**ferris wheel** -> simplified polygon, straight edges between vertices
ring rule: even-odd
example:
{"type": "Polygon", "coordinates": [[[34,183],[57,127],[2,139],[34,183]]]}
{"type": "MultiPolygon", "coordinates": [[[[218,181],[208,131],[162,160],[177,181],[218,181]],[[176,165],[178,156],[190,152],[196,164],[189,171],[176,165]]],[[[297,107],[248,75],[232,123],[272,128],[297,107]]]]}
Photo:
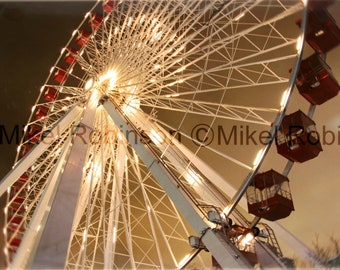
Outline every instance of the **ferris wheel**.
{"type": "MultiPolygon", "coordinates": [[[[154,1],[105,0],[96,2],[76,29],[55,63],[42,87],[25,128],[25,134],[18,149],[15,165],[0,186],[1,195],[7,191],[4,234],[6,239],[5,254],[9,268],[44,268],[48,267],[69,268],[155,268],[210,267],[212,255],[213,262],[223,267],[250,267],[260,260],[251,260],[251,241],[267,232],[265,239],[272,239],[271,246],[257,240],[259,247],[280,266],[280,251],[269,227],[255,227],[261,217],[273,220],[290,215],[281,211],[262,216],[263,209],[252,222],[239,206],[249,185],[254,185],[262,163],[277,133],[284,135],[281,126],[292,89],[298,77],[307,20],[307,3],[300,1],[265,0],[261,1],[200,1],[196,0],[154,1]],[[257,138],[249,137],[251,132],[262,135],[257,138]],[[298,27],[294,21],[303,18],[298,27]]],[[[277,193],[284,186],[286,179],[282,179],[274,188],[277,193]]]]}

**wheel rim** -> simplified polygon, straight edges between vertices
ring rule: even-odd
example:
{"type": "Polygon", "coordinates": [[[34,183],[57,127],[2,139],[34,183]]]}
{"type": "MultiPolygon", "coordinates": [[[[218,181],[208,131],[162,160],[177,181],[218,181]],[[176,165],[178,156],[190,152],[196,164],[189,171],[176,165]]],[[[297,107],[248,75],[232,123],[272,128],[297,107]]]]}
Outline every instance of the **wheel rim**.
{"type": "MultiPolygon", "coordinates": [[[[256,130],[263,126],[268,133],[271,124],[278,121],[284,112],[287,100],[281,96],[291,87],[292,78],[288,71],[301,52],[296,46],[300,35],[299,30],[286,32],[285,22],[291,19],[304,8],[298,3],[275,1],[250,2],[228,3],[190,1],[186,2],[170,1],[151,4],[147,1],[122,2],[110,13],[105,13],[102,23],[96,28],[96,18],[92,15],[102,6],[97,3],[86,16],[61,54],[42,89],[27,126],[26,135],[35,123],[43,128],[41,133],[52,128],[75,104],[86,104],[94,88],[118,103],[129,119],[147,133],[153,142],[161,139],[151,133],[155,126],[161,131],[174,132],[176,138],[186,147],[234,185],[238,186],[247,175],[257,169],[265,155],[256,160],[257,153],[265,148],[262,143],[249,140],[250,146],[246,145],[245,132],[256,130]],[[68,79],[55,83],[55,72],[63,73],[64,58],[91,17],[94,21],[88,44],[80,47],[74,63],[68,64],[68,79]],[[47,102],[44,95],[49,87],[58,91],[57,100],[47,102]],[[253,99],[257,94],[270,93],[271,99],[261,100],[260,104],[253,99]],[[237,142],[234,148],[226,142],[234,131],[237,142]],[[42,111],[43,118],[35,119],[38,110],[42,111]],[[224,171],[225,166],[234,172],[231,176],[224,171]],[[47,114],[43,112],[44,107],[48,108],[47,114]]],[[[104,111],[98,107],[91,135],[92,144],[88,148],[79,203],[74,230],[68,262],[69,267],[93,267],[109,265],[117,268],[177,267],[183,257],[191,249],[177,250],[178,245],[185,246],[191,230],[168,198],[124,139],[124,135],[104,111]],[[105,262],[106,253],[115,254],[114,258],[105,262]],[[120,196],[115,200],[111,192],[120,196]],[[170,223],[170,227],[164,221],[165,216],[170,223]],[[100,176],[96,177],[96,171],[100,171],[100,176]],[[141,237],[145,231],[147,237],[141,237]],[[90,175],[92,180],[87,182],[90,175]]],[[[62,152],[62,147],[79,120],[75,120],[60,137],[31,168],[25,190],[29,195],[23,204],[29,209],[17,229],[18,235],[30,220],[55,163],[62,152]]],[[[203,204],[207,203],[190,182],[190,161],[186,173],[182,172],[177,173],[203,204]]],[[[172,152],[173,139],[164,143],[162,153],[169,165],[174,162],[165,155],[172,152]]],[[[18,162],[28,142],[24,139],[18,151],[18,162]]],[[[8,205],[20,196],[9,196],[8,205]]],[[[234,194],[224,194],[230,198],[234,194]]],[[[8,224],[11,217],[7,215],[8,224]]]]}

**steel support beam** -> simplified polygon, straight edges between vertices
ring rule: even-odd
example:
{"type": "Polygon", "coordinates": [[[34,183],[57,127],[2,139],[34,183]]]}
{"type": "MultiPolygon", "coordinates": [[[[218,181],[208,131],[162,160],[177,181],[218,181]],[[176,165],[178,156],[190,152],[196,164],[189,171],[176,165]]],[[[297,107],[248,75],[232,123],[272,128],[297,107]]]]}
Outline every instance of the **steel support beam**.
{"type": "Polygon", "coordinates": [[[12,263],[9,268],[14,270],[17,269],[27,269],[32,262],[35,253],[41,237],[42,230],[45,226],[51,205],[53,201],[55,195],[56,189],[58,186],[60,178],[60,173],[64,165],[65,160],[69,152],[69,147],[71,143],[71,137],[69,137],[65,143],[62,150],[57,162],[52,172],[47,181],[46,187],[44,191],[26,230],[23,238],[12,263]]]}
{"type": "Polygon", "coordinates": [[[100,95],[98,91],[94,90],[88,102],[82,119],[78,127],[83,129],[75,134],[74,141],[62,175],[58,186],[55,195],[46,224],[41,237],[31,268],[34,269],[52,269],[50,268],[64,269],[67,258],[69,244],[72,232],[73,221],[77,205],[77,202],[80,189],[83,171],[83,167],[85,163],[87,150],[90,143],[90,134],[97,108],[100,95]]]}
{"type": "MultiPolygon", "coordinates": [[[[251,268],[251,266],[241,253],[237,250],[224,234],[221,233],[210,228],[202,215],[184,191],[178,185],[164,163],[152,154],[148,147],[140,142],[136,144],[133,138],[127,136],[127,140],[152,174],[191,226],[198,235],[202,235],[202,241],[223,268],[251,268]]],[[[134,130],[130,123],[122,116],[120,111],[109,101],[104,101],[103,106],[116,124],[124,134],[128,134],[134,130]]]]}
{"type": "MultiPolygon", "coordinates": [[[[0,196],[2,196],[4,192],[18,180],[22,174],[24,174],[28,169],[36,160],[39,157],[47,150],[50,145],[46,143],[42,142],[37,145],[24,157],[17,162],[10,172],[2,179],[0,183],[0,196]]],[[[53,128],[50,132],[52,134],[59,134],[64,132],[66,128],[70,126],[75,119],[79,118],[82,110],[79,106],[75,106],[59,121],[55,124],[53,128]]],[[[52,143],[58,138],[56,137],[49,139],[52,143]]]]}

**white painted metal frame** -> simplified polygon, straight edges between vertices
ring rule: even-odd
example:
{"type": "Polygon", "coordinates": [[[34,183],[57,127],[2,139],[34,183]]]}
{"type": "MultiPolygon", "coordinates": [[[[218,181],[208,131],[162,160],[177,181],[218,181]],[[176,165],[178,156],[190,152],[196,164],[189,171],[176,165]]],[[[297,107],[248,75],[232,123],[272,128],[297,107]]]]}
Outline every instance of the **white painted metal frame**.
{"type": "MultiPolygon", "coordinates": [[[[276,22],[301,10],[303,6],[298,3],[286,6],[279,0],[271,2],[281,11],[270,19],[258,16],[254,10],[258,6],[265,5],[267,1],[206,1],[203,6],[200,1],[158,1],[159,5],[144,18],[141,10],[149,6],[150,2],[141,0],[126,6],[125,11],[113,14],[106,14],[103,26],[93,32],[90,43],[75,57],[82,70],[79,74],[73,73],[69,75],[78,82],[77,86],[65,84],[55,86],[49,76],[43,87],[51,86],[67,96],[50,103],[42,101],[43,90],[37,100],[36,105],[46,105],[51,109],[46,124],[48,129],[75,104],[81,102],[86,102],[87,94],[83,86],[90,77],[97,80],[109,69],[113,66],[118,69],[121,80],[116,82],[119,90],[108,89],[100,90],[125,104],[120,104],[122,110],[139,110],[139,103],[151,112],[148,119],[139,119],[139,125],[145,127],[158,126],[180,129],[187,116],[209,117],[211,126],[218,120],[232,120],[242,123],[264,125],[269,126],[273,117],[268,119],[261,114],[281,115],[276,119],[272,132],[279,123],[289,98],[298,65],[295,65],[292,76],[284,76],[269,67],[287,59],[294,60],[301,52],[275,56],[259,61],[254,58],[295,45],[296,37],[285,36],[276,25],[276,22]],[[283,86],[290,88],[280,108],[257,107],[226,103],[223,99],[227,90],[244,90],[250,87],[283,86]],[[156,112],[165,110],[169,113],[181,113],[183,118],[179,125],[172,125],[156,117],[156,112]],[[208,96],[223,92],[223,95],[214,101],[200,100],[197,96],[201,94],[208,96]],[[255,22],[241,30],[237,29],[244,27],[241,16],[248,16],[255,22]],[[152,30],[151,25],[158,23],[167,27],[163,33],[152,30]],[[141,39],[146,39],[148,43],[139,50],[136,44],[141,39]],[[266,26],[271,34],[265,35],[256,32],[266,26]],[[210,17],[213,27],[204,18],[211,11],[215,13],[210,17]],[[189,23],[198,26],[198,34],[188,27],[189,23]],[[265,40],[264,46],[256,45],[256,38],[265,40]],[[265,46],[275,41],[280,41],[274,46],[265,46]],[[125,58],[115,54],[118,50],[125,58]],[[172,30],[179,23],[176,33],[172,30]],[[246,56],[237,57],[238,52],[246,56]],[[221,76],[219,72],[225,72],[226,76],[221,76]],[[161,9],[169,11],[163,14],[161,9]],[[269,80],[261,80],[265,76],[269,80]],[[211,61],[215,65],[208,65],[211,61]],[[209,34],[207,39],[205,31],[209,34]]],[[[253,166],[216,149],[205,147],[219,156],[251,172],[238,192],[200,159],[196,154],[202,146],[197,147],[197,152],[193,154],[174,139],[175,148],[158,148],[165,158],[161,163],[157,163],[142,144],[140,151],[155,175],[160,176],[170,195],[183,204],[183,209],[194,225],[198,234],[208,228],[203,238],[223,265],[236,260],[231,255],[224,258],[227,254],[237,254],[235,250],[225,245],[225,237],[213,232],[209,227],[190,200],[177,189],[170,174],[164,174],[163,165],[175,167],[180,173],[180,177],[185,179],[186,168],[197,167],[214,184],[219,188],[223,187],[229,196],[236,194],[226,211],[228,215],[241,200],[244,190],[251,178],[256,172],[269,146],[264,149],[260,161],[253,166]],[[177,149],[190,161],[190,166],[175,159],[177,149]],[[220,250],[214,246],[213,239],[217,240],[220,250]]],[[[126,224],[126,235],[131,267],[135,267],[133,244],[131,229],[131,210],[130,206],[125,209],[121,206],[123,185],[127,184],[122,177],[130,168],[139,179],[143,177],[137,162],[129,164],[123,155],[132,160],[135,154],[128,153],[125,142],[117,152],[94,145],[91,151],[105,155],[118,153],[109,166],[116,167],[115,162],[123,164],[120,168],[116,168],[114,174],[116,185],[111,191],[113,197],[115,193],[119,195],[115,200],[110,201],[110,214],[107,229],[104,233],[106,237],[104,265],[109,268],[114,267],[113,258],[108,255],[116,252],[115,247],[108,236],[117,234],[119,208],[126,224]]],[[[73,226],[74,238],[82,238],[79,242],[84,251],[79,254],[68,254],[69,258],[75,258],[77,266],[93,266],[95,253],[91,254],[90,263],[86,262],[86,243],[99,240],[99,232],[91,234],[88,230],[91,220],[87,220],[82,232],[76,230],[84,213],[93,213],[98,206],[89,204],[89,195],[94,191],[94,197],[99,195],[100,184],[92,184],[83,188],[73,226]]],[[[0,187],[1,194],[16,181],[29,166],[29,158],[36,158],[47,149],[39,145],[16,165],[16,169],[0,187]]],[[[200,196],[203,201],[213,202],[220,207],[227,206],[210,190],[200,196]]],[[[155,219],[155,223],[150,222],[152,236],[156,240],[158,222],[153,208],[146,213],[149,220],[155,219]]],[[[85,17],[66,46],[69,46],[83,24],[87,24],[89,15],[98,7],[98,1],[85,17]]],[[[146,195],[146,188],[140,184],[145,205],[149,204],[149,199],[146,195]]],[[[59,65],[65,55],[64,48],[51,72],[59,65]]],[[[67,173],[68,177],[77,176],[77,180],[82,181],[79,172],[75,174],[67,173]]],[[[202,193],[202,187],[197,186],[193,191],[202,193]]],[[[33,118],[34,106],[29,124],[37,122],[33,118]]],[[[93,163],[90,167],[78,167],[79,171],[94,167],[93,163]]],[[[101,185],[109,185],[101,175],[101,185]]],[[[158,243],[156,243],[156,252],[162,254],[158,243]]],[[[164,266],[163,257],[159,256],[161,266],[164,266]]],[[[94,158],[87,157],[89,162],[94,162],[94,158]]],[[[180,134],[190,139],[189,134],[180,134]]],[[[87,127],[93,127],[90,120],[87,127]]],[[[108,160],[104,158],[98,159],[103,162],[108,160]]],[[[157,144],[157,139],[153,138],[153,142],[157,144]]],[[[132,131],[127,126],[125,131],[132,131]]],[[[238,222],[243,222],[240,216],[238,222]]],[[[116,127],[120,128],[118,121],[116,127]]]]}
{"type": "MultiPolygon", "coordinates": [[[[230,243],[226,236],[210,228],[205,219],[195,207],[184,191],[179,188],[173,176],[172,176],[164,163],[153,155],[152,152],[148,151],[146,146],[141,143],[135,145],[134,141],[129,141],[136,152],[165,191],[182,214],[186,219],[197,234],[202,236],[202,240],[219,263],[224,268],[249,268],[251,267],[249,263],[239,251],[230,243]]],[[[126,122],[119,112],[117,107],[113,106],[111,102],[105,101],[103,106],[112,118],[116,125],[121,127],[124,132],[129,131],[134,131],[131,126],[132,122],[126,122]]]]}

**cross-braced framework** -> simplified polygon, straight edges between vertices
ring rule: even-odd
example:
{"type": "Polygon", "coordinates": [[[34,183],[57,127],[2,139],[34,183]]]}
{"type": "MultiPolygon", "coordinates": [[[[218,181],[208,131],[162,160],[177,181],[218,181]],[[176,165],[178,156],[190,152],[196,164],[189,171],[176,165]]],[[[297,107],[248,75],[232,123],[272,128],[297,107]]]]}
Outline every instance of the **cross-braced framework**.
{"type": "MultiPolygon", "coordinates": [[[[234,222],[249,227],[249,222],[234,208],[240,198],[236,198],[232,206],[227,205],[234,196],[232,185],[238,187],[255,174],[265,155],[269,142],[247,146],[229,144],[237,125],[274,132],[284,112],[296,74],[302,46],[300,29],[294,26],[295,19],[300,16],[304,6],[300,1],[267,0],[259,1],[207,1],[189,0],[163,1],[98,1],[87,14],[62,51],[41,91],[25,129],[25,135],[18,149],[17,162],[3,185],[7,190],[6,223],[5,230],[7,263],[17,266],[44,265],[61,259],[58,255],[44,258],[34,255],[62,244],[67,250],[63,264],[70,268],[180,268],[181,260],[192,250],[188,243],[188,235],[200,234],[185,213],[179,212],[178,202],[158,180],[159,175],[150,172],[151,165],[135,149],[136,144],[145,147],[156,163],[161,164],[165,175],[178,186],[179,191],[208,229],[216,226],[207,220],[207,206],[214,206],[232,217],[234,222]],[[123,128],[102,104],[113,104],[124,123],[128,123],[129,128],[123,128]],[[68,238],[63,235],[51,235],[54,226],[69,232],[68,238]],[[287,72],[293,66],[293,73],[287,72]],[[42,241],[32,241],[33,237],[42,241]]],[[[210,266],[203,253],[193,264],[196,268],[210,266]]],[[[218,260],[222,257],[217,253],[213,254],[218,260]]]]}

